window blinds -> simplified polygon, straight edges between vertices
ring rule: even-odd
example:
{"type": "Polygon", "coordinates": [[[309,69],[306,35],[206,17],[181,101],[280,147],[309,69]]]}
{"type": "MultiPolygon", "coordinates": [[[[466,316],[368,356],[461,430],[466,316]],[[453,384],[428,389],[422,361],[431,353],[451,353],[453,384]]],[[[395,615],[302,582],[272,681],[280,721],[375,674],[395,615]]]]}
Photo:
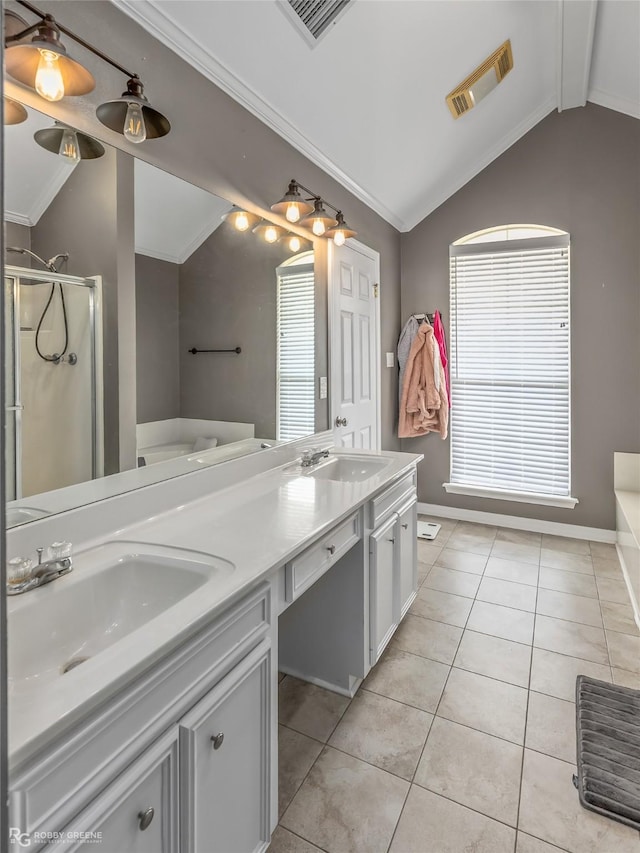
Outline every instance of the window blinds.
{"type": "Polygon", "coordinates": [[[315,296],[314,266],[309,264],[278,268],[277,321],[277,440],[292,440],[315,432],[315,366],[314,362],[315,340],[314,314],[315,296]]]}
{"type": "Polygon", "coordinates": [[[451,483],[511,492],[522,492],[550,496],[568,496],[570,491],[570,357],[569,328],[569,236],[451,247],[451,347],[450,360],[452,399],[451,420],[451,483]]]}

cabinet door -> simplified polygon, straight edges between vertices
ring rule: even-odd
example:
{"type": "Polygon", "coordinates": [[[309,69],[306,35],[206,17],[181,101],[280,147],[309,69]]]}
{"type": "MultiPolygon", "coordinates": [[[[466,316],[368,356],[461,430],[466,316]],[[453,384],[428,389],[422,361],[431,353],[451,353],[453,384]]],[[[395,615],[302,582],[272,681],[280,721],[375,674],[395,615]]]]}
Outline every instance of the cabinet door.
{"type": "Polygon", "coordinates": [[[47,845],[45,849],[57,853],[97,853],[167,853],[178,853],[178,728],[174,728],[162,737],[125,771],[63,830],[59,844],[47,845]]]}
{"type": "Polygon", "coordinates": [[[415,499],[400,510],[397,526],[399,543],[397,582],[397,604],[396,617],[398,622],[404,617],[414,598],[417,588],[417,503],[415,499]]]}
{"type": "Polygon", "coordinates": [[[269,842],[270,748],[270,648],[268,642],[264,642],[237,666],[180,721],[182,853],[251,853],[262,848],[269,842]]]}
{"type": "Polygon", "coordinates": [[[395,597],[394,566],[396,559],[396,521],[398,516],[394,513],[388,521],[371,534],[369,538],[370,546],[370,642],[371,666],[377,662],[397,626],[395,597]]]}

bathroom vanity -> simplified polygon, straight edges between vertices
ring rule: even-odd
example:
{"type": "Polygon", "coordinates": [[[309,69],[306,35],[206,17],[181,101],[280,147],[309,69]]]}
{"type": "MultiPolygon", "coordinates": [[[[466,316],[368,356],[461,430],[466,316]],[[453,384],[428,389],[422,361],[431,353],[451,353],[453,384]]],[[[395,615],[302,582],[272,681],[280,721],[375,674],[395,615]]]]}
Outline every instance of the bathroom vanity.
{"type": "Polygon", "coordinates": [[[9,599],[9,671],[10,826],[29,835],[31,849],[84,850],[99,841],[104,853],[201,853],[246,853],[265,850],[277,821],[277,669],[351,696],[379,658],[416,593],[416,455],[332,450],[328,458],[304,469],[299,463],[306,439],[11,530],[8,556],[27,556],[36,547],[64,537],[75,544],[74,571],[50,584],[9,599]]]}

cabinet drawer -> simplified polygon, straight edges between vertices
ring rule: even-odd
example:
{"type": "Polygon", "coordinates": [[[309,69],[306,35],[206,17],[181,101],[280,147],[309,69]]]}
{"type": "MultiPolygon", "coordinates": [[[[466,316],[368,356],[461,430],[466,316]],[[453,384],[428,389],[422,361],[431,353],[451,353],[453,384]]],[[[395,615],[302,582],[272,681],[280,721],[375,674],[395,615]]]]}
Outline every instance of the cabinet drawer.
{"type": "Polygon", "coordinates": [[[298,597],[352,547],[360,538],[359,514],[355,513],[286,565],[285,582],[286,601],[290,603],[298,597]]]}
{"type": "Polygon", "coordinates": [[[268,635],[271,617],[270,589],[263,584],[215,618],[212,624],[184,643],[146,673],[142,674],[130,685],[117,693],[68,733],[55,741],[28,764],[12,774],[10,800],[10,825],[29,833],[61,829],[163,732],[174,723],[268,635]]]}
{"type": "Polygon", "coordinates": [[[412,495],[415,491],[416,485],[416,472],[415,470],[410,473],[381,493],[373,498],[369,503],[369,525],[371,529],[375,528],[385,520],[391,512],[395,511],[401,503],[405,503],[412,495]]]}

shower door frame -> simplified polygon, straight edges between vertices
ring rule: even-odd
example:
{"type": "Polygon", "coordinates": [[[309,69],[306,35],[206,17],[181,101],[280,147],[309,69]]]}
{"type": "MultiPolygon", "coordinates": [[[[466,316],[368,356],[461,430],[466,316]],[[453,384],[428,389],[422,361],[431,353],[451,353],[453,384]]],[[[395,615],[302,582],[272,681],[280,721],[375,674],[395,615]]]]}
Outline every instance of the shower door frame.
{"type": "MultiPolygon", "coordinates": [[[[21,389],[20,288],[22,278],[42,284],[58,284],[85,287],[89,289],[89,323],[92,385],[91,390],[91,420],[92,480],[104,476],[104,426],[103,407],[104,393],[103,360],[102,299],[102,276],[82,277],[6,265],[4,269],[4,281],[11,280],[12,287],[13,340],[14,358],[12,406],[6,404],[7,389],[5,389],[5,418],[10,411],[14,414],[14,477],[15,495],[11,500],[22,500],[22,406],[21,389]]],[[[8,318],[4,317],[5,331],[8,318]]],[[[5,454],[8,449],[5,445],[5,454]]]]}

